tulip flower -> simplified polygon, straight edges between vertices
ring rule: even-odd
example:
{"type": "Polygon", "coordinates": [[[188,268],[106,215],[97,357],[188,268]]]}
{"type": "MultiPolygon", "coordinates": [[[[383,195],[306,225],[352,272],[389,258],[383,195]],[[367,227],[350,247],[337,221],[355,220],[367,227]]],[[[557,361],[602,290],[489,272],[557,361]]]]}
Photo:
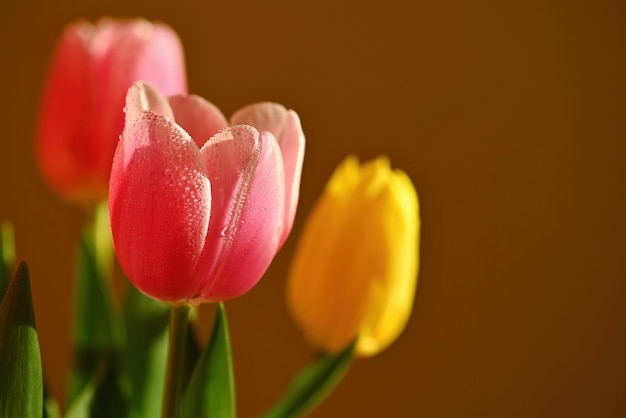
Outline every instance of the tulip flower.
{"type": "Polygon", "coordinates": [[[297,203],[304,146],[304,137],[297,114],[277,104],[263,103],[249,106],[236,113],[231,120],[239,125],[231,126],[215,106],[199,97],[178,95],[166,98],[147,84],[137,83],[129,90],[126,101],[126,124],[114,158],[110,182],[109,210],[115,250],[123,270],[138,289],[151,297],[174,304],[223,301],[244,294],[260,279],[290,231],[297,203]]]}
{"type": "Polygon", "coordinates": [[[167,95],[187,92],[183,50],[179,39],[171,28],[161,23],[151,23],[142,19],[115,20],[110,18],[100,20],[94,24],[84,21],[77,21],[67,26],[58,40],[45,85],[38,118],[36,152],[42,174],[53,190],[70,201],[84,207],[91,207],[107,197],[109,175],[115,148],[124,125],[123,107],[127,90],[137,80],[146,80],[167,95]]]}
{"type": "Polygon", "coordinates": [[[394,341],[405,327],[411,311],[417,282],[419,218],[417,194],[408,176],[403,171],[391,170],[387,159],[381,158],[360,166],[356,158],[350,157],[337,168],[307,221],[295,253],[289,273],[287,294],[290,311],[312,344],[324,351],[333,354],[344,348],[357,337],[355,352],[357,356],[368,356],[378,353],[394,341]]]}

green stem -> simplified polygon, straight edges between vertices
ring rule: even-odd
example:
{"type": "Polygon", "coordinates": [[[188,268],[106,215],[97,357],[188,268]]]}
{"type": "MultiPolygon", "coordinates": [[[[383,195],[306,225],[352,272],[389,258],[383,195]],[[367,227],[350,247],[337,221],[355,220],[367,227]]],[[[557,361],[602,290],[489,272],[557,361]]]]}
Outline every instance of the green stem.
{"type": "Polygon", "coordinates": [[[181,394],[182,390],[181,379],[185,348],[186,335],[188,324],[190,307],[186,306],[172,307],[170,311],[169,344],[162,412],[162,418],[178,418],[180,415],[181,394]]]}

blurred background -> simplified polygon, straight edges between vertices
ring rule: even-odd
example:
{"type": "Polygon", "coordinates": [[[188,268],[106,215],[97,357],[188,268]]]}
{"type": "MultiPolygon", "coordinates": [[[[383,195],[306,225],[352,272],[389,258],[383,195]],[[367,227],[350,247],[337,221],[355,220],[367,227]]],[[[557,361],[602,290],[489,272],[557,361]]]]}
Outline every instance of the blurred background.
{"type": "MultiPolygon", "coordinates": [[[[233,341],[240,417],[256,416],[279,396],[292,374],[315,354],[287,314],[284,291],[286,270],[303,222],[335,166],[349,153],[365,161],[383,153],[413,178],[421,200],[421,269],[413,314],[405,332],[389,349],[374,358],[357,361],[337,390],[312,417],[625,417],[626,409],[626,3],[615,1],[528,1],[524,2],[387,0],[383,2],[275,0],[218,2],[141,0],[87,1],[2,0],[0,7],[0,218],[15,222],[18,257],[29,261],[45,372],[54,395],[63,397],[67,376],[74,248],[83,219],[81,212],[57,198],[44,184],[33,157],[34,116],[56,36],[74,18],[96,19],[102,16],[140,16],[165,21],[177,30],[186,49],[190,91],[210,99],[228,115],[247,103],[264,100],[278,101],[299,112],[308,141],[302,183],[302,194],[293,234],[259,285],[246,295],[227,304],[233,341]]],[[[201,332],[207,336],[213,307],[204,306],[201,315],[201,332]]]]}

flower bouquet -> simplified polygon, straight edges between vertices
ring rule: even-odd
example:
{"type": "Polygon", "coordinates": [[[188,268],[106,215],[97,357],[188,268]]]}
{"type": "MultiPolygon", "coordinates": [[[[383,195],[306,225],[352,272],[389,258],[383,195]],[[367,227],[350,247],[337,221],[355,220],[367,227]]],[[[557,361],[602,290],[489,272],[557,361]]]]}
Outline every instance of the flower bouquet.
{"type": "MultiPolygon", "coordinates": [[[[84,209],[89,216],[77,252],[76,287],[73,333],[74,358],[64,410],[66,417],[236,417],[235,379],[225,302],[246,293],[258,282],[290,234],[297,209],[306,137],[297,112],[269,102],[245,106],[227,119],[217,107],[201,97],[188,94],[183,49],[179,38],[169,26],[140,19],[108,19],[93,24],[81,21],[70,24],[59,39],[42,97],[36,142],[37,157],[44,179],[63,199],[84,209]],[[195,336],[195,307],[205,302],[216,306],[212,335],[203,347],[195,336]],[[117,304],[113,284],[118,274],[131,282],[117,304]]],[[[393,342],[405,327],[412,308],[418,271],[419,214],[417,195],[409,178],[382,157],[362,165],[350,156],[336,170],[306,222],[292,260],[286,291],[289,309],[305,336],[321,353],[285,384],[285,392],[263,416],[268,418],[303,416],[323,400],[341,379],[355,357],[374,356],[393,342]]],[[[59,403],[48,395],[44,383],[27,263],[15,264],[13,228],[5,221],[0,241],[0,417],[60,417],[59,403]]]]}

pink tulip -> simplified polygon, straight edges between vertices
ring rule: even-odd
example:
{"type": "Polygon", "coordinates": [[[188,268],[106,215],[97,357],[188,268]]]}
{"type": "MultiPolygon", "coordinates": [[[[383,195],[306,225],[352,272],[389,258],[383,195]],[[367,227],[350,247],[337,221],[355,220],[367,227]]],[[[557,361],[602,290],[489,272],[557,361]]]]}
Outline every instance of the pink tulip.
{"type": "Polygon", "coordinates": [[[129,90],[126,101],[126,125],[116,151],[111,172],[109,206],[114,245],[121,267],[139,290],[154,298],[176,304],[220,301],[236,297],[248,291],[258,282],[290,231],[296,210],[304,148],[304,137],[297,114],[277,104],[263,103],[249,106],[236,113],[232,121],[240,124],[229,127],[226,119],[215,106],[197,96],[174,96],[167,99],[147,84],[137,83],[129,90]]]}
{"type": "Polygon", "coordinates": [[[171,28],[161,23],[151,23],[142,19],[115,20],[103,19],[94,24],[84,21],[77,21],[66,27],[57,43],[44,89],[39,115],[36,146],[36,152],[41,170],[48,183],[58,194],[82,206],[91,206],[107,197],[108,182],[114,151],[124,124],[124,98],[129,87],[137,80],[144,80],[151,83],[166,94],[186,93],[186,81],[183,51],[179,38],[171,28]]]}

